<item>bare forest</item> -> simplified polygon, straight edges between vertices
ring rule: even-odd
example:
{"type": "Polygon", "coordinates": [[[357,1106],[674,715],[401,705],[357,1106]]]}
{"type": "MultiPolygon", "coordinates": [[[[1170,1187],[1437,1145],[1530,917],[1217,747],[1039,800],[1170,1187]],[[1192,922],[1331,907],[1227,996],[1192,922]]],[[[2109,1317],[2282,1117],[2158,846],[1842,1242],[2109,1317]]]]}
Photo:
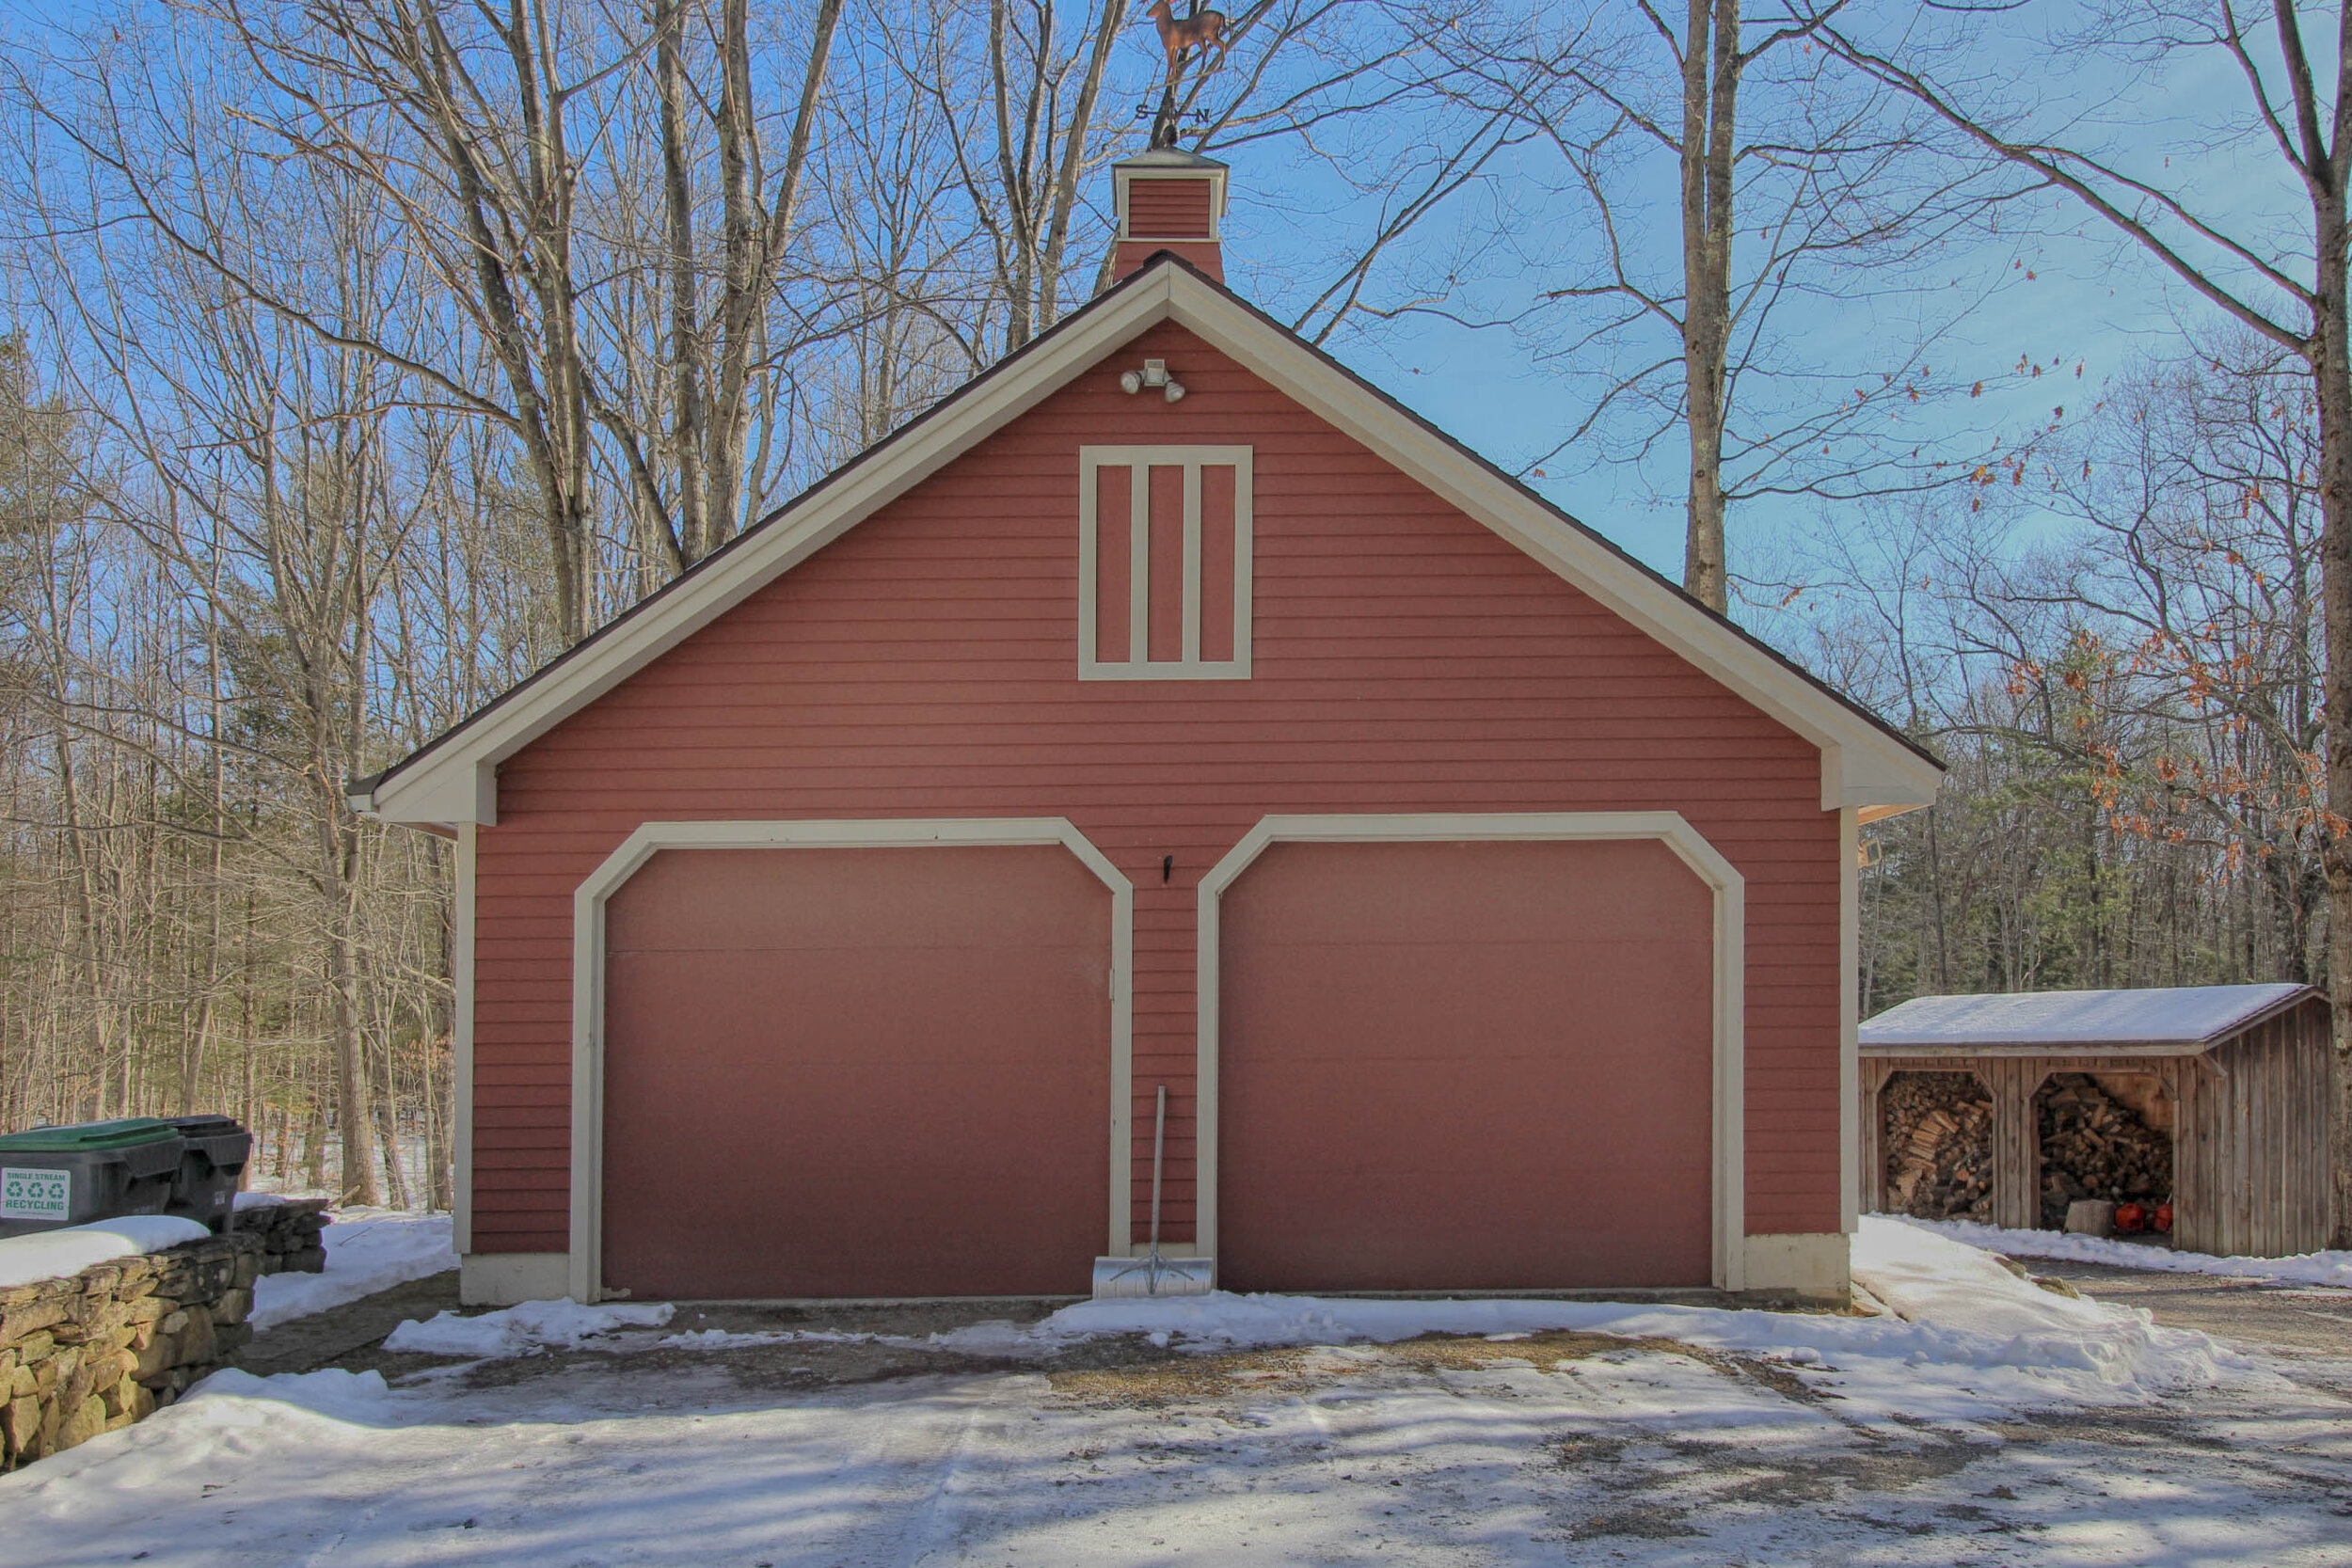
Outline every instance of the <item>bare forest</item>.
{"type": "Polygon", "coordinates": [[[2044,177],[1992,150],[1824,14],[1372,0],[1231,0],[1222,49],[1165,54],[1151,13],[1123,0],[170,0],[7,24],[0,275],[0,1124],[220,1108],[262,1132],[265,1165],[364,1202],[447,1206],[453,1108],[447,847],[354,816],[343,787],[446,728],[1093,296],[1106,281],[1108,164],[1160,139],[1235,166],[1230,275],[1245,295],[1378,379],[1474,341],[1528,367],[1547,402],[1547,438],[1495,456],[1541,484],[1615,467],[1625,493],[1690,518],[1684,582],[1934,748],[1951,766],[1941,804],[1868,829],[1862,885],[1864,1014],[1925,991],[2329,979],[2325,592],[2321,394],[2297,349],[2191,298],[2174,333],[2103,367],[2014,341],[1986,312],[2023,276],[2019,235],[2075,229],[2044,177]],[[1819,331],[1836,310],[1875,311],[1869,334],[1819,331]]]}

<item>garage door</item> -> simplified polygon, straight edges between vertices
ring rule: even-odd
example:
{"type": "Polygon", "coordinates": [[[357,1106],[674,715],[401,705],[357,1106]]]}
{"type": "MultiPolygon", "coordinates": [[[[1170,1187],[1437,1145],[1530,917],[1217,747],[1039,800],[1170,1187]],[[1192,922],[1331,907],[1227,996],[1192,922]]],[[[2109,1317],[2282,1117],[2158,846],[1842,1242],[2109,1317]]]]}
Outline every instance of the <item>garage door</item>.
{"type": "Polygon", "coordinates": [[[1454,1290],[1701,1285],[1711,1281],[1712,891],[1656,841],[1275,844],[1243,872],[1221,900],[1219,1275],[1238,1290],[1454,1290]]]}
{"type": "Polygon", "coordinates": [[[1112,895],[1096,877],[1061,847],[928,847],[661,851],[608,900],[602,1275],[607,1286],[648,1298],[1083,1293],[1107,1231],[1112,895]]]}

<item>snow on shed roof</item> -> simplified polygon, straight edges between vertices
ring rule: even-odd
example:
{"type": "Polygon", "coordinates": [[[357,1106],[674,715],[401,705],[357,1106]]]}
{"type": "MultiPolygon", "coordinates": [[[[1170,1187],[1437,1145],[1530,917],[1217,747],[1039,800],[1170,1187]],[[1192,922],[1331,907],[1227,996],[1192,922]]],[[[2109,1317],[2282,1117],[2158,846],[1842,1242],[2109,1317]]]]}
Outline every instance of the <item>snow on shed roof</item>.
{"type": "Polygon", "coordinates": [[[1986,1049],[2153,1047],[2190,1051],[2210,1045],[2316,992],[2307,986],[2289,984],[2247,985],[1917,997],[1883,1012],[1859,1026],[1861,1049],[1885,1053],[1929,1051],[1960,1053],[1986,1049]]]}

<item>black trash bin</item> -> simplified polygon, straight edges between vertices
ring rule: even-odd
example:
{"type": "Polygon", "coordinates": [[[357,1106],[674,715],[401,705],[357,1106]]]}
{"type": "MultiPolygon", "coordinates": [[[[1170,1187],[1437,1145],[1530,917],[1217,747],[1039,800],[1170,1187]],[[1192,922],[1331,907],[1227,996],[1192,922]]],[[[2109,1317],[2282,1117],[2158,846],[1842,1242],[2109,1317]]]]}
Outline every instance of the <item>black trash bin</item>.
{"type": "Polygon", "coordinates": [[[169,1123],[152,1118],[130,1118],[39,1129],[0,1137],[0,1239],[128,1215],[162,1213],[170,1198],[183,1156],[183,1137],[169,1123]]]}
{"type": "Polygon", "coordinates": [[[234,1118],[220,1115],[201,1115],[165,1118],[183,1137],[183,1147],[166,1212],[196,1219],[217,1233],[227,1230],[245,1165],[250,1155],[253,1135],[234,1118]]]}

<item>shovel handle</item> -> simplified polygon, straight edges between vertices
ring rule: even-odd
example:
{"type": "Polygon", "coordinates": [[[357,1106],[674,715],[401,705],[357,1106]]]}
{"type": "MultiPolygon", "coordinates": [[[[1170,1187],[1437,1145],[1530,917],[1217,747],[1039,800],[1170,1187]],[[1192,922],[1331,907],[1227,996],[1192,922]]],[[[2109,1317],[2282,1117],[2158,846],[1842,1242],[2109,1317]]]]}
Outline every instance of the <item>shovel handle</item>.
{"type": "Polygon", "coordinates": [[[1157,1085],[1156,1096],[1150,1240],[1152,1256],[1156,1259],[1159,1249],[1163,1155],[1168,1097],[1166,1084],[1157,1085]]]}

